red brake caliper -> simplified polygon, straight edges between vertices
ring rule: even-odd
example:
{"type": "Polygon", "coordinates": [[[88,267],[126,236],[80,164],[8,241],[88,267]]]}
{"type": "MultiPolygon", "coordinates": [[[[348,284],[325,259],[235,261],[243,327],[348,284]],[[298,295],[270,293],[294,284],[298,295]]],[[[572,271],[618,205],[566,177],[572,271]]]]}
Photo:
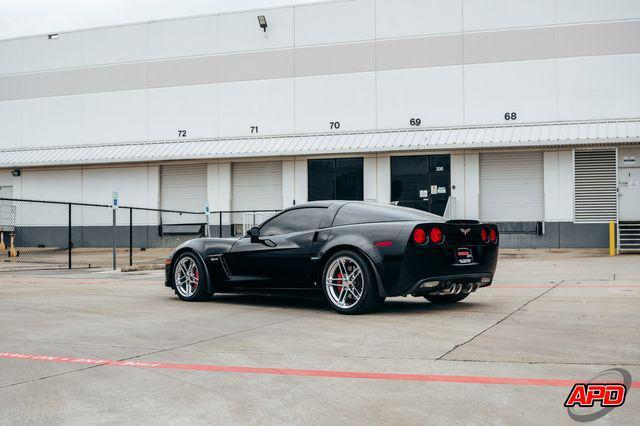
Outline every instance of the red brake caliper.
{"type": "Polygon", "coordinates": [[[341,272],[338,272],[337,276],[336,277],[338,280],[338,291],[341,292],[342,290],[342,280],[343,276],[341,272]]]}
{"type": "Polygon", "coordinates": [[[195,282],[194,284],[196,288],[197,288],[197,287],[199,283],[199,272],[197,269],[194,274],[195,278],[195,282]]]}

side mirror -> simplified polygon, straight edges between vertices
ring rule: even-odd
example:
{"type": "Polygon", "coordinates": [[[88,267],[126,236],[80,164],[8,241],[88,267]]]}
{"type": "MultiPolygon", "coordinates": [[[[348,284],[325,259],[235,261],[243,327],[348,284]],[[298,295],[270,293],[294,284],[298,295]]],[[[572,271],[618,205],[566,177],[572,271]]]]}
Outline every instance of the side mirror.
{"type": "Polygon", "coordinates": [[[260,239],[260,229],[257,227],[252,227],[247,233],[247,234],[250,238],[252,243],[256,243],[261,242],[260,239]]]}
{"type": "Polygon", "coordinates": [[[276,247],[276,243],[269,239],[261,239],[260,236],[260,229],[257,227],[252,227],[247,233],[247,234],[250,238],[251,243],[260,243],[268,247],[276,247]]]}

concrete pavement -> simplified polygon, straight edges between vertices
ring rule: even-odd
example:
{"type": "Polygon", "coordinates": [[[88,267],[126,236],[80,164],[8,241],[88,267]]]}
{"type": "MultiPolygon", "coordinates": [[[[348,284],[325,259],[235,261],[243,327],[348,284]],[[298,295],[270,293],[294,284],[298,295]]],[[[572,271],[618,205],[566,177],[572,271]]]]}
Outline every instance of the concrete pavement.
{"type": "MultiPolygon", "coordinates": [[[[104,271],[71,271],[3,273],[0,279],[0,352],[91,359],[122,360],[169,364],[191,364],[191,368],[152,368],[0,357],[0,424],[74,424],[117,423],[142,424],[269,423],[323,424],[340,422],[349,424],[502,423],[534,424],[573,423],[562,406],[571,386],[507,384],[490,384],[492,378],[583,381],[610,367],[623,367],[640,381],[640,256],[609,257],[599,251],[503,251],[494,285],[453,306],[433,306],[423,299],[401,298],[388,300],[381,312],[360,316],[340,316],[329,309],[323,301],[224,295],[203,303],[182,303],[163,285],[160,271],[127,274],[104,271]],[[344,371],[428,376],[437,381],[337,377],[344,371]],[[238,366],[282,369],[274,373],[228,371],[238,366]],[[291,370],[324,370],[328,377],[290,374],[291,370]],[[211,371],[211,365],[224,371],[211,371]]],[[[640,416],[640,388],[630,389],[625,405],[599,420],[603,423],[634,423],[640,416]]]]}

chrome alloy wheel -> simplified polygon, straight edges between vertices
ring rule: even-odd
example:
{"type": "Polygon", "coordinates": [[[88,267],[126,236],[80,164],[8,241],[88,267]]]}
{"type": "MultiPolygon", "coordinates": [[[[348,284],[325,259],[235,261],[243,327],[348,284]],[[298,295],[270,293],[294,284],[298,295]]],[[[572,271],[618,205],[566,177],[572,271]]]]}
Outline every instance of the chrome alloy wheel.
{"type": "Polygon", "coordinates": [[[351,257],[343,256],[336,259],[332,262],[327,270],[325,281],[326,290],[332,303],[338,307],[344,309],[350,308],[357,304],[363,295],[364,287],[364,277],[360,267],[351,257]]]}
{"type": "Polygon", "coordinates": [[[198,267],[194,259],[188,256],[181,259],[176,266],[174,274],[174,279],[175,287],[181,296],[188,298],[192,297],[196,293],[198,288],[200,275],[198,267]]]}

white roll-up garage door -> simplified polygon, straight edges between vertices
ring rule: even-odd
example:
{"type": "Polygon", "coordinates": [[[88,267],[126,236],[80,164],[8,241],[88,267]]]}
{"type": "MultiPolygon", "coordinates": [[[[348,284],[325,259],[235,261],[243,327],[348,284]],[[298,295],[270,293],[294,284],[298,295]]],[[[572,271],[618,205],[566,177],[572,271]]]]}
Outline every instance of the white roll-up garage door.
{"type": "Polygon", "coordinates": [[[232,164],[232,210],[236,211],[241,210],[278,210],[282,208],[282,161],[276,161],[268,162],[240,162],[232,164]]]}
{"type": "Polygon", "coordinates": [[[508,153],[490,153],[480,154],[480,216],[483,221],[509,222],[528,221],[543,221],[544,215],[543,152],[510,152],[508,153]]]}
{"type": "MultiPolygon", "coordinates": [[[[199,212],[203,211],[207,195],[207,164],[188,164],[186,165],[164,165],[160,167],[160,203],[161,209],[195,211],[199,212]]],[[[194,215],[181,215],[169,213],[163,213],[162,218],[163,224],[172,224],[195,223],[202,222],[202,217],[194,215]]]]}

